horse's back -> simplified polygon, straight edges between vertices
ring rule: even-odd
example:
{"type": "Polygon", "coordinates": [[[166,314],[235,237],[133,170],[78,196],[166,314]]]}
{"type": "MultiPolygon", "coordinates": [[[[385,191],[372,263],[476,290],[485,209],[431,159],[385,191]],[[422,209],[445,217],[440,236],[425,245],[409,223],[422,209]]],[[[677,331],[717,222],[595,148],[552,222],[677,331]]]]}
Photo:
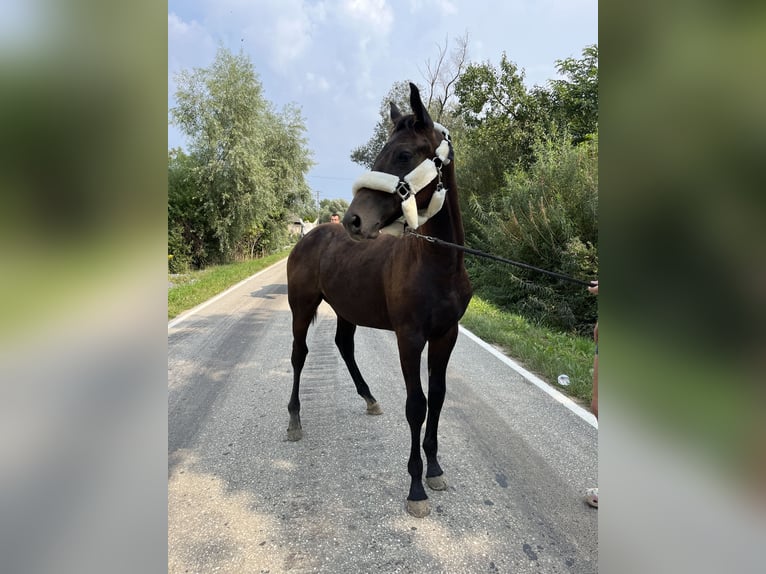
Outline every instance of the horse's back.
{"type": "Polygon", "coordinates": [[[317,275],[317,280],[321,268],[332,264],[327,260],[338,247],[338,243],[343,241],[353,243],[341,225],[328,223],[319,225],[299,240],[289,255],[287,263],[288,289],[291,282],[295,282],[298,276],[303,277],[307,275],[317,275]]]}

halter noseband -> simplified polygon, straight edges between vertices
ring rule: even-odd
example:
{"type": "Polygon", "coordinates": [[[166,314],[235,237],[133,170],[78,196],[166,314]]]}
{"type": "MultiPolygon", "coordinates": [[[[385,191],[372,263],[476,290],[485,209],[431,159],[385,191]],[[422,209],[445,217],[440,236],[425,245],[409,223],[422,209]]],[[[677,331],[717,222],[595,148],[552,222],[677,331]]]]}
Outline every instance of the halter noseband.
{"type": "Polygon", "coordinates": [[[395,175],[383,172],[371,171],[364,174],[355,181],[352,187],[353,196],[357,193],[359,189],[365,188],[397,194],[401,198],[403,216],[390,225],[380,230],[380,232],[399,236],[403,234],[405,225],[413,229],[420,227],[440,210],[443,205],[447,190],[443,185],[441,179],[441,167],[450,163],[451,140],[447,128],[434,122],[434,128],[442,133],[443,139],[435,151],[436,156],[432,159],[426,159],[401,179],[395,175]],[[437,185],[426,210],[418,210],[415,199],[415,195],[432,181],[438,178],[437,185]]]}

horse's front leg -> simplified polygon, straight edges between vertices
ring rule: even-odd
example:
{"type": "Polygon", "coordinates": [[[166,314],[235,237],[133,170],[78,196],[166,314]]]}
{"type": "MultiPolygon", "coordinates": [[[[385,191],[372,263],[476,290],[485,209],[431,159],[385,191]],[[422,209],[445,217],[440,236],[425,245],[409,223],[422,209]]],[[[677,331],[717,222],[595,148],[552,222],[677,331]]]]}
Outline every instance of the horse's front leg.
{"type": "Polygon", "coordinates": [[[411,446],[408,466],[411,482],[406,507],[408,512],[412,515],[419,518],[430,514],[430,509],[422,480],[423,470],[423,463],[420,451],[420,441],[421,429],[426,417],[427,407],[427,401],[421,386],[420,373],[420,357],[426,341],[418,337],[407,336],[397,333],[397,337],[401,366],[405,381],[407,394],[406,403],[406,417],[410,428],[411,438],[411,446]]]}
{"type": "Polygon", "coordinates": [[[437,435],[440,416],[446,393],[446,373],[448,362],[457,339],[458,329],[457,323],[453,328],[439,338],[429,340],[428,347],[428,366],[429,376],[428,399],[428,411],[423,446],[427,459],[426,482],[432,490],[447,490],[447,485],[443,471],[437,459],[438,443],[437,435]]]}

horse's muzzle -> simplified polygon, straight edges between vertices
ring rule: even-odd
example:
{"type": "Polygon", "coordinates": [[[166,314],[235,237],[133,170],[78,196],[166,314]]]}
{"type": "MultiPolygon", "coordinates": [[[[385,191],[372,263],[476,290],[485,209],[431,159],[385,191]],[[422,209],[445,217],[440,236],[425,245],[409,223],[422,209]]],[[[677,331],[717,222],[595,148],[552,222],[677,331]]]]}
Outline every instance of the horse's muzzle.
{"type": "Polygon", "coordinates": [[[350,237],[356,240],[376,239],[380,234],[381,229],[402,215],[401,208],[401,201],[397,195],[363,188],[358,190],[344,216],[342,222],[350,237]]]}
{"type": "Polygon", "coordinates": [[[377,229],[368,231],[363,231],[363,223],[360,216],[351,212],[347,212],[344,217],[342,223],[351,238],[357,241],[368,239],[374,239],[379,235],[379,231],[377,229]]]}

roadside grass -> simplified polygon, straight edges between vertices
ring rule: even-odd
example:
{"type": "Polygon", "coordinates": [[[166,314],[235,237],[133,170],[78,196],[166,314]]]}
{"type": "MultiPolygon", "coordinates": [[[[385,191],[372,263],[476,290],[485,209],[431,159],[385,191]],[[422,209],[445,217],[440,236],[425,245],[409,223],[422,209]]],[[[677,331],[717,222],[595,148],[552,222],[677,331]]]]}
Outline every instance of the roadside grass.
{"type": "Polygon", "coordinates": [[[505,312],[491,303],[474,294],[468,309],[460,322],[463,326],[485,341],[491,344],[545,381],[581,402],[585,407],[589,407],[592,394],[593,361],[595,349],[595,345],[592,339],[570,334],[560,333],[532,323],[520,316],[505,312]],[[567,374],[571,383],[565,387],[558,384],[557,379],[560,374],[567,374]]]}
{"type": "Polygon", "coordinates": [[[290,253],[291,247],[266,257],[242,262],[209,267],[205,269],[182,274],[168,274],[168,280],[170,284],[168,290],[168,320],[172,319],[184,311],[193,308],[242,280],[286,257],[290,253]]]}
{"type": "MultiPolygon", "coordinates": [[[[513,359],[545,381],[588,406],[591,398],[594,345],[592,339],[556,332],[541,326],[533,324],[523,317],[505,312],[475,294],[461,322],[463,326],[513,359]],[[570,385],[564,388],[557,383],[558,374],[569,375],[570,385]]],[[[180,275],[169,275],[168,304],[168,320],[200,304],[231,286],[289,255],[291,247],[280,252],[261,259],[212,267],[180,275]]]]}

